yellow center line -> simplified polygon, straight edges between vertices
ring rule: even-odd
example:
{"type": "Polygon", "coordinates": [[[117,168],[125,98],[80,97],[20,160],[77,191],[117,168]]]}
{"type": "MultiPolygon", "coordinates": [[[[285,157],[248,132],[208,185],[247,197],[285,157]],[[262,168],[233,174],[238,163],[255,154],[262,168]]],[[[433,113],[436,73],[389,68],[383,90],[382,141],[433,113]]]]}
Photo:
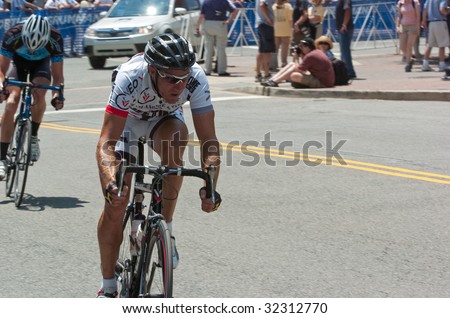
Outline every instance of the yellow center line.
{"type": "MultiPolygon", "coordinates": [[[[309,162],[313,164],[317,163],[321,165],[325,165],[350,169],[374,173],[391,176],[423,181],[442,184],[450,184],[450,175],[446,175],[397,167],[377,164],[353,160],[344,158],[344,162],[340,162],[336,158],[318,155],[306,154],[292,151],[272,149],[267,149],[262,147],[250,146],[226,143],[221,142],[222,149],[224,150],[246,154],[256,154],[278,158],[309,162]]],[[[49,129],[73,132],[95,134],[100,134],[100,129],[75,127],[43,122],[40,126],[49,129]]],[[[189,145],[198,146],[199,144],[198,140],[189,140],[189,145]]]]}

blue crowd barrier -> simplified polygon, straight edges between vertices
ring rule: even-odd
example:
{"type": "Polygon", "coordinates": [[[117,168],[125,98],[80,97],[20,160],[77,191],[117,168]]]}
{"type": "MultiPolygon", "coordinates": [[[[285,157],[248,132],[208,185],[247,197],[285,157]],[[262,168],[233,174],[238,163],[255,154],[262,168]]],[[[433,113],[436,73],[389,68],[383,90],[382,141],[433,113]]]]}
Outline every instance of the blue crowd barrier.
{"type": "MultiPolygon", "coordinates": [[[[353,0],[353,21],[355,26],[354,33],[355,40],[370,40],[375,38],[381,40],[392,39],[396,37],[395,18],[397,14],[396,0],[353,0]]],[[[253,35],[255,27],[255,6],[254,2],[246,3],[243,9],[239,9],[245,14],[246,18],[241,14],[237,17],[238,21],[233,25],[229,33],[228,46],[236,46],[236,42],[243,42],[247,45],[257,45],[256,40],[253,35]]],[[[325,17],[323,24],[323,33],[329,35],[334,41],[338,34],[335,25],[335,19],[334,15],[336,2],[323,4],[326,10],[325,17]]],[[[293,6],[295,1],[290,0],[293,6]]]]}
{"type": "MultiPolygon", "coordinates": [[[[396,0],[385,0],[381,1],[373,0],[353,0],[353,19],[355,26],[354,36],[356,41],[372,39],[370,37],[377,37],[377,39],[393,39],[396,37],[395,24],[395,18],[397,13],[396,0]]],[[[41,14],[48,17],[51,24],[57,28],[61,33],[64,39],[64,49],[67,54],[74,53],[83,54],[83,47],[84,33],[89,26],[100,19],[100,13],[106,10],[101,7],[87,7],[78,9],[62,9],[58,11],[50,10],[42,10],[41,14]]],[[[254,2],[249,3],[245,3],[245,7],[240,9],[240,13],[237,18],[230,27],[228,41],[228,46],[247,45],[257,45],[255,26],[255,15],[254,2]]],[[[15,11],[13,12],[0,12],[0,33],[1,39],[8,29],[15,24],[25,20],[31,14],[23,11],[15,11]]],[[[326,8],[326,14],[323,26],[323,33],[329,35],[334,41],[337,34],[335,27],[335,20],[334,16],[335,2],[324,4],[326,8]]]]}
{"type": "MultiPolygon", "coordinates": [[[[82,54],[83,52],[83,37],[86,30],[93,23],[100,19],[100,13],[106,10],[105,8],[99,7],[85,7],[87,8],[73,9],[62,9],[58,11],[52,10],[43,10],[39,13],[47,17],[52,25],[60,31],[64,41],[64,49],[67,54],[73,53],[82,54]]],[[[9,28],[18,23],[27,19],[31,14],[23,11],[15,11],[11,12],[0,12],[0,35],[2,39],[5,33],[9,28]]]]}

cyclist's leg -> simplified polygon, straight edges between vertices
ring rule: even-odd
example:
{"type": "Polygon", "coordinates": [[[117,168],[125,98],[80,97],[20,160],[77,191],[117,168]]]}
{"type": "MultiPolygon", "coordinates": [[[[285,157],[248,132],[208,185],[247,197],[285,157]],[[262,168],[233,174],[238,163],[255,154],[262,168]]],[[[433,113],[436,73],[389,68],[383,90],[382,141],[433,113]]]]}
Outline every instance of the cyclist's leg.
{"type": "MultiPolygon", "coordinates": [[[[113,294],[117,289],[116,285],[110,287],[114,290],[107,290],[104,285],[106,281],[115,279],[115,266],[119,250],[123,237],[123,230],[122,223],[128,200],[125,200],[121,206],[113,206],[105,201],[105,204],[97,226],[97,232],[100,252],[101,270],[103,279],[100,293],[113,294]]],[[[126,176],[125,181],[128,185],[130,182],[131,176],[126,176]]]]}
{"type": "MultiPolygon", "coordinates": [[[[114,279],[115,275],[115,266],[123,236],[123,232],[122,223],[128,200],[124,200],[123,206],[113,207],[106,202],[98,223],[97,231],[99,244],[102,276],[104,280],[114,279]]],[[[128,117],[124,130],[121,136],[121,140],[118,141],[115,149],[116,153],[124,155],[130,159],[137,157],[137,141],[140,136],[144,136],[148,128],[149,123],[145,121],[141,121],[128,117]]],[[[131,175],[127,175],[125,180],[126,184],[130,185],[131,175]]],[[[107,291],[107,293],[114,293],[107,291]]]]}
{"type": "MultiPolygon", "coordinates": [[[[47,90],[39,89],[33,91],[33,105],[32,110],[33,132],[32,136],[37,136],[37,131],[42,120],[46,107],[46,102],[45,97],[47,90]]],[[[50,85],[51,81],[50,58],[46,58],[39,61],[34,62],[30,71],[30,80],[35,84],[46,85],[50,85]]]]}
{"type": "MultiPolygon", "coordinates": [[[[161,159],[161,164],[170,167],[179,167],[183,166],[183,154],[188,141],[188,131],[181,112],[177,112],[173,115],[163,117],[153,129],[150,134],[150,137],[152,141],[152,147],[161,159]]],[[[167,222],[170,223],[173,216],[177,197],[182,184],[182,177],[176,176],[167,176],[163,185],[163,214],[167,222]]]]}
{"type": "MultiPolygon", "coordinates": [[[[14,117],[17,110],[20,99],[20,88],[16,86],[10,86],[7,88],[9,92],[9,97],[7,98],[3,114],[1,120],[0,142],[2,143],[1,157],[0,159],[3,160],[6,158],[6,150],[8,146],[7,144],[5,150],[3,147],[3,143],[9,144],[14,128],[14,117]]],[[[17,67],[12,61],[6,75],[11,79],[18,80],[22,80],[22,76],[18,75],[22,73],[20,68],[17,67]]]]}

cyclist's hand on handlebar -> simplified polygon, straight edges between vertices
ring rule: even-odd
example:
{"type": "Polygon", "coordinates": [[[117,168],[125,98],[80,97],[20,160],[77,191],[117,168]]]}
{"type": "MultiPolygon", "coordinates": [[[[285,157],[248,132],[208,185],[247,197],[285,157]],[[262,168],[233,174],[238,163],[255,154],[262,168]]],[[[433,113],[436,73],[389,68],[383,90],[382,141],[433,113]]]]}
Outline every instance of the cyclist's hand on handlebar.
{"type": "Polygon", "coordinates": [[[9,95],[9,91],[7,89],[3,89],[3,87],[0,87],[0,103],[4,101],[8,98],[9,95]]]}
{"type": "Polygon", "coordinates": [[[212,201],[212,198],[206,198],[206,188],[204,187],[200,189],[199,194],[202,201],[202,210],[205,212],[212,212],[217,210],[222,202],[220,194],[216,191],[215,191],[214,197],[215,195],[215,202],[212,201]]]}
{"type": "Polygon", "coordinates": [[[107,187],[104,191],[104,195],[106,203],[114,207],[117,207],[121,205],[125,202],[127,201],[127,196],[128,188],[125,184],[122,189],[122,193],[120,197],[118,196],[118,192],[119,190],[117,184],[113,181],[109,183],[107,187]]]}
{"type": "Polygon", "coordinates": [[[64,106],[64,99],[60,99],[58,95],[54,95],[54,96],[51,101],[51,105],[57,110],[59,110],[63,108],[64,106]]]}

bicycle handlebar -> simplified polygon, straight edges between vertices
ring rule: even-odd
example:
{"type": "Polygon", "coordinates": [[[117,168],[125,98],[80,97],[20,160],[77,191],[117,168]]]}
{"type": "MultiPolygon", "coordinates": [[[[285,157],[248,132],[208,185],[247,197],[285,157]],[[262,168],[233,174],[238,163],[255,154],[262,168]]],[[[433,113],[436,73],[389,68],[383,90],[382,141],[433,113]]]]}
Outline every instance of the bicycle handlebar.
{"type": "Polygon", "coordinates": [[[120,197],[122,193],[122,187],[123,189],[125,175],[128,173],[134,173],[152,175],[157,175],[162,177],[167,175],[188,176],[197,177],[203,179],[206,183],[206,197],[211,198],[214,203],[216,202],[214,184],[215,173],[217,168],[214,166],[210,166],[206,168],[206,171],[199,169],[189,169],[181,167],[177,168],[171,168],[163,166],[158,167],[150,166],[129,166],[124,158],[122,159],[118,170],[116,174],[116,182],[119,190],[118,195],[120,197]]]}
{"type": "Polygon", "coordinates": [[[64,99],[63,93],[64,89],[64,84],[62,83],[58,86],[46,85],[40,84],[36,84],[29,82],[24,82],[15,80],[11,80],[7,76],[3,82],[3,90],[5,90],[8,85],[16,86],[21,87],[28,87],[34,89],[45,89],[49,90],[56,91],[58,92],[58,96],[57,99],[61,101],[65,100],[64,99]]]}

